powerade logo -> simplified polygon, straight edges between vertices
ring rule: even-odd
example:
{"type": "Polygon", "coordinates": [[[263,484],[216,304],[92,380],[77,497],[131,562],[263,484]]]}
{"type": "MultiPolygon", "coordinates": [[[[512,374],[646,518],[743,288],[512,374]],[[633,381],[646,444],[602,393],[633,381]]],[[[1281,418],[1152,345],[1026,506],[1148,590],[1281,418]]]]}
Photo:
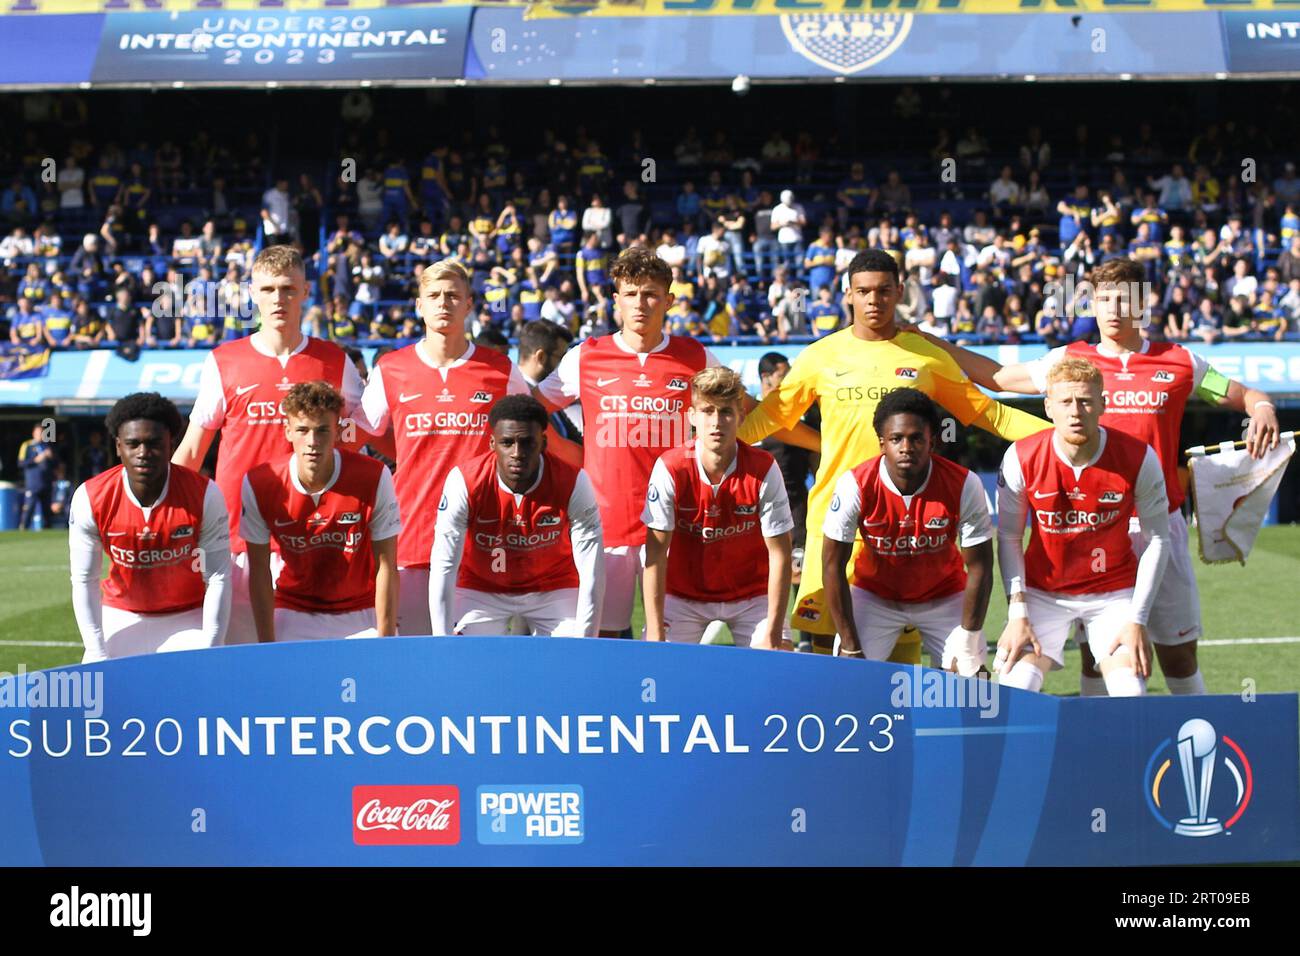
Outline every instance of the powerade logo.
{"type": "Polygon", "coordinates": [[[582,843],[585,835],[583,787],[576,785],[496,785],[478,787],[476,799],[478,842],[487,845],[511,845],[534,844],[569,845],[582,843]]]}

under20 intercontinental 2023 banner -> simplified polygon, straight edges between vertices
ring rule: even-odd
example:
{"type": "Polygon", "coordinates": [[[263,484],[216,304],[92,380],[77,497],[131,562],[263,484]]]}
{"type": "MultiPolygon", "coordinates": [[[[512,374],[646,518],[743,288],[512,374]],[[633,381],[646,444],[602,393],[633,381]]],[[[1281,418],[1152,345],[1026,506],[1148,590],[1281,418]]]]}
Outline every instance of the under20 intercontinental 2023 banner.
{"type": "Polygon", "coordinates": [[[1043,77],[1214,76],[1224,73],[1300,74],[1300,4],[1287,0],[743,0],[599,0],[529,3],[518,0],[53,0],[9,0],[0,11],[0,87],[154,83],[261,84],[452,81],[523,83],[557,80],[618,82],[656,79],[915,77],[1039,76],[1043,77]]]}
{"type": "Polygon", "coordinates": [[[0,865],[1126,865],[1295,860],[1300,857],[1296,694],[1065,700],[915,667],[718,647],[572,639],[419,637],[233,647],[131,658],[0,678],[0,865]]]}

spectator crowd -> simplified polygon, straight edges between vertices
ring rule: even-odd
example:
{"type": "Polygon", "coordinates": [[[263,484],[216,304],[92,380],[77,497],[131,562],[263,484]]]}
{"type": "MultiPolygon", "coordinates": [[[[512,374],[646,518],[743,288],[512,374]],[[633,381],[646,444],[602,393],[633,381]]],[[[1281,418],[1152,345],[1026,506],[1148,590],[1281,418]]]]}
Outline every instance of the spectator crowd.
{"type": "MultiPolygon", "coordinates": [[[[1300,179],[1285,153],[1258,158],[1259,176],[1243,182],[1235,124],[1209,125],[1163,145],[1145,122],[1134,133],[1092,140],[1087,126],[1028,127],[1019,140],[990,144],[976,127],[937,130],[931,150],[899,162],[842,150],[836,137],[774,129],[742,143],[729,128],[686,129],[669,149],[653,152],[635,131],[616,144],[602,143],[580,126],[564,137],[550,129],[540,143],[506,138],[495,128],[438,141],[424,152],[381,147],[397,137],[349,132],[337,163],[273,173],[273,155],[252,132],[242,144],[223,146],[201,129],[187,142],[43,141],[41,128],[28,129],[19,148],[0,153],[9,167],[0,196],[0,338],[12,348],[209,347],[255,328],[246,282],[252,257],[266,243],[295,242],[311,263],[307,332],[346,344],[391,343],[421,335],[413,301],[423,268],[447,258],[469,269],[479,306],[474,334],[509,340],[533,319],[550,320],[575,339],[613,330],[608,268],[620,251],[637,244],[653,248],[674,269],[672,332],[717,341],[807,341],[847,323],[840,286],[849,261],[860,249],[881,248],[897,258],[904,278],[899,317],[962,343],[1069,342],[1097,335],[1086,281],[1093,267],[1116,257],[1134,258],[1146,268],[1149,337],[1175,340],[1280,339],[1295,334],[1300,316],[1300,179]],[[56,156],[57,176],[41,176],[45,156],[56,156]],[[955,178],[941,173],[955,159],[955,178]]],[[[891,106],[898,117],[917,110],[918,92],[905,86],[891,106]]]]}

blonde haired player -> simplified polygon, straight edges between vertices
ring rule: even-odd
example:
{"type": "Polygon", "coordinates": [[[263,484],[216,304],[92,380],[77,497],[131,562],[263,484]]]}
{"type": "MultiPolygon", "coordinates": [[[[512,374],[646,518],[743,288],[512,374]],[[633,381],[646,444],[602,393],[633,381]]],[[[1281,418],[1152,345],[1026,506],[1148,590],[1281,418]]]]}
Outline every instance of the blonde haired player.
{"type": "MultiPolygon", "coordinates": [[[[242,483],[247,472],[260,463],[288,457],[292,450],[285,436],[282,401],[288,391],[299,382],[323,380],[342,393],[345,415],[351,415],[363,395],[361,377],[341,346],[302,334],[301,313],[309,292],[301,253],[289,245],[273,245],[262,250],[254,260],[251,273],[251,296],[261,324],[252,335],[220,345],[207,356],[202,367],[198,393],[185,434],[172,456],[173,463],[198,471],[218,432],[222,433],[214,477],[229,513],[232,558],[232,603],[225,644],[253,643],[257,638],[248,588],[248,565],[245,545],[238,532],[242,483]]],[[[272,574],[279,573],[279,555],[273,557],[272,574]]]]}
{"type": "Polygon", "coordinates": [[[417,307],[426,329],[422,341],[382,356],[369,376],[358,415],[362,427],[379,434],[393,427],[397,464],[395,487],[404,527],[398,541],[399,592],[398,631],[405,636],[430,634],[429,567],[441,490],[452,468],[489,451],[489,409],[507,394],[528,394],[529,387],[516,366],[502,353],[472,344],[466,337],[466,323],[474,305],[468,272],[457,262],[443,261],[426,268],[421,274],[417,307]]]}
{"type": "MultiPolygon", "coordinates": [[[[950,356],[920,335],[899,326],[895,314],[901,292],[896,259],[880,249],[858,253],[849,265],[847,301],[853,316],[853,325],[812,343],[797,356],[784,380],[746,417],[738,435],[743,442],[756,443],[781,428],[793,427],[815,401],[821,411],[821,460],[809,498],[805,554],[822,555],[824,522],[836,480],[845,472],[880,453],[880,444],[872,423],[877,402],[895,388],[908,387],[923,391],[964,423],[975,424],[1012,441],[1048,427],[1048,422],[995,402],[973,385],[950,356]]],[[[821,560],[806,560],[790,625],[813,634],[818,652],[829,653],[835,628],[824,595],[821,560]]],[[[891,659],[919,661],[919,636],[911,641],[906,655],[897,654],[891,659]]]]}
{"type": "Polygon", "coordinates": [[[382,461],[337,448],[343,397],[323,381],[296,384],[284,398],[285,434],[293,450],[291,457],[258,465],[245,476],[242,491],[241,533],[248,546],[251,602],[261,642],[395,635],[398,591],[396,563],[397,538],[401,525],[392,478],[382,461]],[[273,591],[270,562],[271,542],[277,543],[284,564],[273,591]]]}
{"type": "Polygon", "coordinates": [[[774,649],[789,645],[784,632],[791,577],[791,514],[782,474],[772,455],[736,439],[747,393],[737,372],[714,366],[693,375],[688,415],[697,435],[692,442],[666,452],[655,462],[650,476],[642,519],[647,529],[643,583],[647,640],[698,643],[712,622],[726,623],[737,645],[774,649]]]}
{"type": "Polygon", "coordinates": [[[1008,624],[999,640],[995,667],[1005,685],[1039,691],[1046,671],[1063,666],[1063,646],[1077,624],[1081,624],[1111,696],[1140,696],[1150,672],[1150,649],[1146,629],[1151,607],[1168,559],[1169,522],[1164,476],[1154,450],[1136,438],[1099,425],[1103,407],[1102,373],[1084,359],[1069,357],[1054,365],[1047,376],[1045,406],[1055,428],[1013,443],[1004,456],[998,483],[998,559],[1008,598],[1008,624]],[[1140,559],[1133,553],[1128,528],[1134,515],[1149,542],[1140,559]],[[1028,546],[1023,545],[1027,517],[1031,528],[1028,546]]]}
{"type": "MultiPolygon", "coordinates": [[[[1077,342],[1054,350],[1033,362],[1003,366],[982,356],[941,342],[976,381],[991,390],[1042,393],[1049,370],[1063,357],[1083,358],[1102,371],[1106,405],[1101,422],[1108,428],[1127,433],[1153,447],[1163,466],[1168,496],[1171,550],[1169,564],[1151,609],[1150,633],[1168,688],[1174,695],[1206,692],[1197,661],[1197,641],[1201,633],[1200,601],[1188,543],[1188,530],[1181,508],[1185,496],[1178,468],[1181,458],[1180,435],[1186,404],[1194,394],[1213,405],[1249,414],[1246,442],[1249,453],[1258,458],[1278,443],[1279,427],[1275,408],[1264,392],[1246,387],[1216,371],[1203,357],[1181,345],[1144,340],[1145,269],[1139,262],[1116,258],[1097,267],[1092,274],[1096,315],[1100,332],[1099,344],[1077,342]]],[[[1086,697],[1106,693],[1084,644],[1082,651],[1081,693],[1086,697]]],[[[1139,555],[1146,544],[1143,536],[1130,527],[1130,539],[1139,555]]]]}

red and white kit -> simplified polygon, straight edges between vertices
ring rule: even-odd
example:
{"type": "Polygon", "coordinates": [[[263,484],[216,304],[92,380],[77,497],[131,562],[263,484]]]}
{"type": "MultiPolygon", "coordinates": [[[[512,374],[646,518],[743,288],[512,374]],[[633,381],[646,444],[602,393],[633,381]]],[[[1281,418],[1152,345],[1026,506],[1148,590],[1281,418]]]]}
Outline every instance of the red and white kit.
{"type": "MultiPolygon", "coordinates": [[[[1156,643],[1173,645],[1197,640],[1201,632],[1199,594],[1188,541],[1188,529],[1181,508],[1185,495],[1177,470],[1181,459],[1180,432],[1186,403],[1213,369],[1203,357],[1180,345],[1144,341],[1139,352],[1115,353],[1100,344],[1075,343],[1055,349],[1027,366],[1037,389],[1045,391],[1047,371],[1060,359],[1069,356],[1084,358],[1102,371],[1106,405],[1101,421],[1105,427],[1131,435],[1153,448],[1162,465],[1170,511],[1170,551],[1167,568],[1152,605],[1149,623],[1150,638],[1156,643]]],[[[1131,523],[1130,538],[1136,554],[1142,554],[1148,539],[1131,523]]]]}
{"type": "Polygon", "coordinates": [[[890,476],[883,456],[876,456],[839,476],[823,527],[825,537],[852,545],[860,533],[864,545],[853,564],[851,599],[859,640],[866,659],[887,660],[903,627],[913,625],[920,631],[925,648],[937,659],[942,659],[946,639],[961,623],[967,575],[961,550],[991,540],[993,533],[987,498],[979,478],[967,469],[940,456],[932,456],[929,473],[915,493],[902,496],[890,476]]]}
{"type": "Polygon", "coordinates": [[[655,462],[649,480],[641,519],[645,527],[673,533],[667,559],[664,618],[667,639],[674,642],[699,643],[707,627],[715,620],[727,624],[736,646],[747,646],[764,636],[768,617],[769,552],[764,539],[783,535],[794,527],[783,477],[773,457],[768,452],[738,441],[736,456],[717,485],[710,481],[699,460],[699,445],[697,441],[668,451],[655,462]]]}
{"type": "Polygon", "coordinates": [[[695,339],[665,334],[658,346],[646,353],[634,352],[619,333],[588,339],[566,353],[557,368],[539,385],[538,394],[552,409],[562,409],[580,399],[584,418],[584,469],[592,476],[604,530],[607,588],[600,618],[601,630],[621,631],[630,627],[635,591],[643,566],[644,527],[641,518],[648,478],[656,460],[667,451],[685,444],[691,432],[687,414],[691,396],[690,380],[697,371],[720,364],[714,355],[695,339]]]}
{"type": "Polygon", "coordinates": [[[242,494],[241,534],[249,543],[277,545],[283,562],[275,593],[275,632],[277,641],[377,636],[373,543],[395,537],[402,528],[392,479],[384,463],[360,454],[335,449],[333,476],[320,493],[307,493],[299,481],[297,455],[276,463],[265,463],[252,469],[245,478],[242,494]]]}
{"type": "Polygon", "coordinates": [[[221,495],[214,482],[188,469],[172,464],[161,496],[154,505],[142,508],[131,492],[124,467],[119,465],[87,481],[74,492],[69,509],[69,539],[74,612],[85,647],[84,662],[148,653],[209,647],[220,644],[228,619],[230,605],[228,516],[221,495]],[[110,558],[109,576],[101,581],[104,554],[110,558]]]}
{"type": "Polygon", "coordinates": [[[1146,625],[1168,554],[1169,523],[1163,471],[1153,449],[1133,437],[1103,427],[1096,456],[1083,466],[1073,466],[1067,460],[1053,429],[1014,442],[1004,456],[999,479],[998,506],[998,558],[1007,594],[1025,593],[1030,623],[1045,654],[1058,667],[1063,666],[1063,648],[1077,621],[1083,624],[1095,658],[1104,660],[1116,633],[1127,621],[1146,625]],[[1150,543],[1140,559],[1133,553],[1128,531],[1130,518],[1136,516],[1150,543]],[[1031,533],[1027,550],[1022,542],[1026,518],[1031,518],[1031,533]]]}
{"type": "MultiPolygon", "coordinates": [[[[257,639],[248,593],[247,561],[238,526],[243,477],[256,465],[289,457],[293,450],[284,433],[283,397],[296,383],[321,380],[339,390],[344,399],[343,417],[352,416],[362,396],[362,381],[354,365],[337,344],[305,336],[291,354],[278,358],[266,350],[257,334],[220,345],[205,358],[200,376],[199,391],[189,418],[207,430],[221,430],[215,478],[229,515],[229,532],[234,559],[231,572],[232,594],[231,620],[226,637],[226,644],[255,643],[257,639]]],[[[273,574],[278,573],[279,557],[273,554],[273,574]]]]}
{"type": "Polygon", "coordinates": [[[357,417],[362,429],[382,435],[392,422],[398,461],[395,488],[404,526],[397,548],[400,579],[398,630],[405,635],[430,634],[429,603],[429,563],[440,491],[452,467],[488,451],[488,412],[496,401],[508,394],[529,394],[529,388],[512,361],[496,351],[471,345],[462,357],[444,366],[437,366],[425,356],[423,341],[383,356],[371,372],[357,417]]]}
{"type": "Polygon", "coordinates": [[[429,613],[437,634],[504,635],[511,616],[521,617],[527,633],[575,637],[596,636],[604,579],[601,523],[594,490],[585,472],[549,454],[543,454],[537,481],[522,493],[514,493],[500,480],[494,453],[488,453],[451,470],[444,485],[430,559],[429,613]]]}

